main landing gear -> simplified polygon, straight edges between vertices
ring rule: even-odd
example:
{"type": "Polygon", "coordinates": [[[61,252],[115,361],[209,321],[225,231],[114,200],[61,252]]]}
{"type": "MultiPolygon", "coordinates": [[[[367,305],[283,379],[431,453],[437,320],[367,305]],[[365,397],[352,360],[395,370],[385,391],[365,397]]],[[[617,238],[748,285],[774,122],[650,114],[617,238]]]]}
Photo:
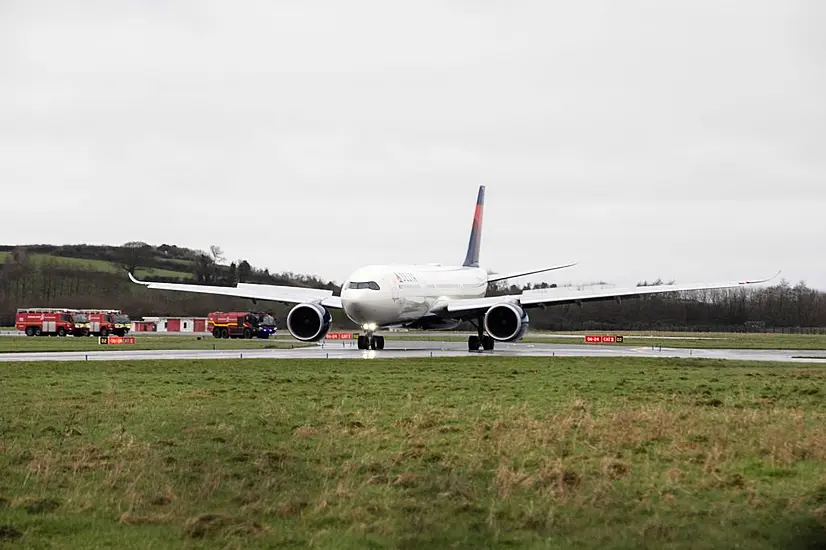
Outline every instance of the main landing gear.
{"type": "Polygon", "coordinates": [[[468,341],[468,351],[478,351],[480,347],[486,351],[493,351],[495,341],[491,336],[484,333],[483,317],[480,316],[476,323],[471,322],[477,329],[478,334],[469,336],[468,341]]]}
{"type": "Polygon", "coordinates": [[[384,349],[385,340],[383,336],[378,336],[371,333],[366,334],[368,335],[359,335],[357,345],[358,345],[358,349],[363,350],[371,349],[374,350],[380,350],[384,349]]]}

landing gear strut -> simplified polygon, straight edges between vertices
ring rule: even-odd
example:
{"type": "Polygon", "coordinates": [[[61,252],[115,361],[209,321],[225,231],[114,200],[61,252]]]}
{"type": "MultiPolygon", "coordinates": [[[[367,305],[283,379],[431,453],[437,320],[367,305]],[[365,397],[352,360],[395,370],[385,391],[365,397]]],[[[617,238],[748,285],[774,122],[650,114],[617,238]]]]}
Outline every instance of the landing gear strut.
{"type": "Polygon", "coordinates": [[[469,336],[468,341],[468,351],[478,351],[480,347],[486,351],[490,351],[494,349],[494,340],[491,336],[484,333],[483,317],[481,315],[475,324],[472,320],[471,322],[476,327],[478,334],[469,336]]]}
{"type": "Polygon", "coordinates": [[[384,349],[384,343],[385,345],[384,337],[375,335],[373,333],[369,333],[365,335],[359,335],[357,345],[358,345],[358,349],[363,350],[371,349],[374,350],[380,350],[384,349]]]}

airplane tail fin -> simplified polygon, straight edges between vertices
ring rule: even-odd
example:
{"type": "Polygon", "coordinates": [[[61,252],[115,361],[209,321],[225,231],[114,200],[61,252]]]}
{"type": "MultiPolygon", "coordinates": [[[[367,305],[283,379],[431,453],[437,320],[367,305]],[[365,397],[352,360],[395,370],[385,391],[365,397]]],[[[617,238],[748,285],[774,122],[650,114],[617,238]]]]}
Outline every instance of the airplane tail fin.
{"type": "Polygon", "coordinates": [[[483,216],[485,193],[485,185],[479,187],[477,199],[466,257],[462,266],[471,267],[479,267],[480,248],[483,216]]]}

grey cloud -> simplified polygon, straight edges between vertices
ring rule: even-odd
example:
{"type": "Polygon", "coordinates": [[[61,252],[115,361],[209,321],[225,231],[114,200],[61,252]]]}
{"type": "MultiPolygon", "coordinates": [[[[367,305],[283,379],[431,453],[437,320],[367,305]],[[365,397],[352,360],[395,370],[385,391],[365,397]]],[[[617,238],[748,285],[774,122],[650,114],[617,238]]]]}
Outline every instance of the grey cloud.
{"type": "Polygon", "coordinates": [[[813,22],[824,18],[819,2],[732,2],[657,3],[653,2],[446,2],[401,6],[387,3],[155,2],[4,3],[0,10],[0,209],[7,242],[122,242],[137,238],[204,248],[218,242],[229,255],[277,270],[305,272],[340,280],[359,264],[377,262],[452,262],[463,258],[477,184],[489,185],[482,260],[501,271],[582,258],[582,265],[554,276],[558,281],[602,279],[629,283],[660,276],[684,281],[761,276],[782,268],[786,277],[826,289],[826,257],[823,253],[826,159],[826,69],[822,34],[813,22]],[[32,212],[63,213],[69,220],[104,215],[124,220],[103,234],[91,234],[81,225],[24,225],[32,212]],[[254,237],[241,237],[224,228],[244,225],[254,237]]]}

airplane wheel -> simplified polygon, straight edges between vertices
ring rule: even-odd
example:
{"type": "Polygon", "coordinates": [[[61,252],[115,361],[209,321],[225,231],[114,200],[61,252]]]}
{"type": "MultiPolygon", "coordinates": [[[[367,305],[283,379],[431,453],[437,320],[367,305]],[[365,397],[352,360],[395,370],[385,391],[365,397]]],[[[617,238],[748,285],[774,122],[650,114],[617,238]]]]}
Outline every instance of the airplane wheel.
{"type": "Polygon", "coordinates": [[[494,349],[494,341],[492,337],[488,335],[484,335],[481,340],[481,344],[483,349],[489,351],[494,349]]]}
{"type": "Polygon", "coordinates": [[[383,336],[376,336],[374,337],[375,345],[374,349],[383,350],[384,348],[385,341],[383,336]]]}
{"type": "Polygon", "coordinates": [[[480,341],[478,336],[474,335],[470,335],[468,339],[468,350],[471,351],[478,351],[480,345],[480,341]]]}
{"type": "Polygon", "coordinates": [[[358,341],[357,343],[359,351],[360,350],[368,349],[368,342],[366,337],[362,335],[358,335],[358,341]]]}

